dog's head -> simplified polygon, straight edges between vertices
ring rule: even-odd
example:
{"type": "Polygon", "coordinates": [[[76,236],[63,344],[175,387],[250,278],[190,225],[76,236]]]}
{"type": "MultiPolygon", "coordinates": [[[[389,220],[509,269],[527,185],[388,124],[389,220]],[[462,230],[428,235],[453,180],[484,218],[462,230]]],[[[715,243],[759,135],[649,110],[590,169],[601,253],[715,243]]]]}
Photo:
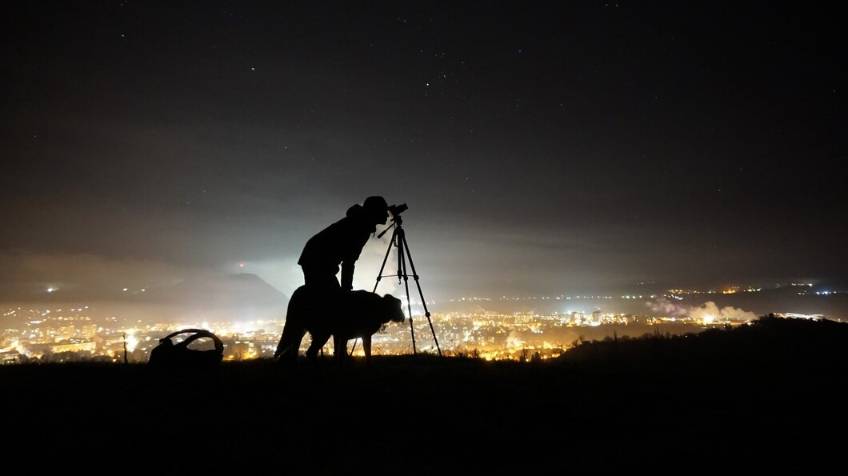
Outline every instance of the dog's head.
{"type": "Polygon", "coordinates": [[[403,322],[405,318],[402,308],[402,304],[400,300],[389,294],[385,294],[382,299],[382,303],[384,307],[383,322],[403,322]]]}

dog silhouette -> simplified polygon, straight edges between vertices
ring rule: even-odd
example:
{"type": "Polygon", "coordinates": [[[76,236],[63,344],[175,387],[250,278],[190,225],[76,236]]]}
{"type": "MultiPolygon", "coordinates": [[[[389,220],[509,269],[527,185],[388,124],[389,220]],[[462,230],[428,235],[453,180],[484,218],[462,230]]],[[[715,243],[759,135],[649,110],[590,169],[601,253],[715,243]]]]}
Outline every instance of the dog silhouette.
{"type": "Polygon", "coordinates": [[[282,362],[295,360],[304,334],[308,331],[312,337],[312,342],[305,355],[311,360],[316,360],[319,351],[332,335],[334,342],[334,355],[339,360],[344,360],[347,354],[347,341],[357,337],[362,339],[366,360],[371,357],[371,336],[388,322],[403,322],[405,318],[400,300],[388,294],[383,296],[363,290],[340,293],[331,300],[324,294],[302,285],[293,294],[289,302],[285,326],[275,356],[282,362]]]}

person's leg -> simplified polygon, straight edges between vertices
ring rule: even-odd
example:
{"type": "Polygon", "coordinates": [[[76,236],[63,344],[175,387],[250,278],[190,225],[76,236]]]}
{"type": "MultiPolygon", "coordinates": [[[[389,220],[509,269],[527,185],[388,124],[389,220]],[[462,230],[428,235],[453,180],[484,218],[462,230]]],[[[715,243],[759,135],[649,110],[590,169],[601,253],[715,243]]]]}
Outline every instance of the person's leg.
{"type": "Polygon", "coordinates": [[[335,276],[326,270],[313,270],[308,268],[304,268],[304,274],[309,295],[309,299],[314,305],[311,311],[310,320],[317,328],[323,328],[332,334],[333,324],[338,320],[337,317],[338,302],[342,292],[341,288],[335,276]]]}
{"type": "Polygon", "coordinates": [[[307,319],[311,324],[305,327],[314,332],[324,339],[320,346],[313,348],[311,357],[314,358],[333,332],[337,318],[338,306],[337,304],[342,293],[340,285],[332,269],[302,267],[310,302],[314,304],[307,319]]]}
{"type": "Polygon", "coordinates": [[[303,267],[304,278],[306,286],[312,288],[321,289],[327,291],[340,290],[341,287],[335,275],[338,269],[324,269],[309,267],[303,267]]]}

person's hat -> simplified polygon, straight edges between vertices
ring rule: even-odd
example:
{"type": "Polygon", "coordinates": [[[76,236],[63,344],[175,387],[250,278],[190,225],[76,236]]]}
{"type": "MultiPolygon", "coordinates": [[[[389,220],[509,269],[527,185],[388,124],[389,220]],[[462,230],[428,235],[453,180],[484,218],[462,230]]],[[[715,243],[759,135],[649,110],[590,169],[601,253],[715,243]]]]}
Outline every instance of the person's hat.
{"type": "Polygon", "coordinates": [[[364,208],[370,212],[381,213],[385,214],[388,208],[388,204],[384,198],[380,196],[371,196],[365,199],[363,204],[364,208]]]}

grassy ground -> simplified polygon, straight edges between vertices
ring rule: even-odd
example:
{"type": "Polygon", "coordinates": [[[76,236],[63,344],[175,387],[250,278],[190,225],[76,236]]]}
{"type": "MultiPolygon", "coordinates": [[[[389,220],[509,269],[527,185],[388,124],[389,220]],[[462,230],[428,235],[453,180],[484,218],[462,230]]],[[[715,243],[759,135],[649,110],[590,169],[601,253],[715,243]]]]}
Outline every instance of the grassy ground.
{"type": "Polygon", "coordinates": [[[752,330],[723,331],[699,337],[611,342],[588,345],[559,362],[491,363],[476,360],[399,357],[376,358],[369,366],[358,360],[340,368],[331,360],[281,369],[272,361],[228,363],[211,370],[158,372],[143,365],[69,365],[7,366],[0,369],[7,462],[19,457],[32,464],[81,464],[94,469],[118,468],[97,462],[115,458],[141,470],[212,465],[237,469],[269,465],[276,475],[293,466],[309,466],[319,473],[373,469],[439,473],[488,469],[535,472],[640,468],[688,469],[773,465],[803,470],[841,454],[845,431],[845,330],[812,324],[799,330],[777,321],[752,330]],[[31,461],[16,450],[29,447],[52,456],[31,461]]]}

